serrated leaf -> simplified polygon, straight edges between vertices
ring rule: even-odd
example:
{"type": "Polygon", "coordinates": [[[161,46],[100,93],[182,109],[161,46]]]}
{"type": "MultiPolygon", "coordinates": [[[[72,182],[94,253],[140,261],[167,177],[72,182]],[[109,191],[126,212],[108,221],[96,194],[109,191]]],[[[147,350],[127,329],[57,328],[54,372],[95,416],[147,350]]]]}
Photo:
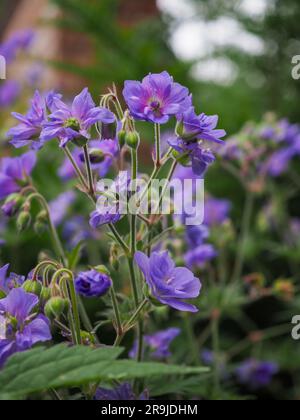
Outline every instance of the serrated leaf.
{"type": "Polygon", "coordinates": [[[132,360],[114,360],[121,354],[124,349],[109,347],[94,349],[82,346],[70,347],[59,345],[48,349],[41,347],[22,353],[14,355],[8,362],[6,366],[0,373],[0,400],[10,400],[25,397],[30,394],[44,391],[51,388],[56,389],[81,386],[94,382],[117,380],[124,380],[178,374],[183,375],[207,372],[207,368],[191,368],[183,366],[168,365],[160,363],[138,363],[132,360]]]}

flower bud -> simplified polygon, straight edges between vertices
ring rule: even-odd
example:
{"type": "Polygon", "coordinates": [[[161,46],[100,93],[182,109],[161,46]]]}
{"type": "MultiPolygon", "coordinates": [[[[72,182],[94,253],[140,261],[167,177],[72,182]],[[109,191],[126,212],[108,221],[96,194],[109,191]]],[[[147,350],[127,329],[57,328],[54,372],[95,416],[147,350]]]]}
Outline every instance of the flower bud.
{"type": "Polygon", "coordinates": [[[137,149],[140,143],[140,138],[139,134],[135,131],[134,132],[130,132],[126,133],[126,142],[127,146],[135,150],[137,149]]]}
{"type": "Polygon", "coordinates": [[[120,130],[118,133],[118,140],[121,150],[126,143],[126,136],[127,134],[125,130],[120,130]]]}
{"type": "Polygon", "coordinates": [[[105,155],[101,149],[91,149],[89,152],[90,162],[93,164],[98,164],[102,163],[105,159],[105,155]]]}
{"type": "Polygon", "coordinates": [[[42,290],[42,285],[39,281],[27,280],[23,283],[22,287],[27,293],[31,293],[36,295],[36,296],[40,297],[42,290]]]}
{"type": "Polygon", "coordinates": [[[46,303],[51,297],[51,289],[47,287],[42,287],[41,294],[40,293],[40,298],[43,303],[46,303]]]}
{"type": "Polygon", "coordinates": [[[17,213],[24,201],[24,198],[19,194],[15,193],[8,196],[3,206],[2,205],[2,210],[5,215],[9,217],[12,217],[17,213]]]}
{"type": "Polygon", "coordinates": [[[85,331],[81,331],[81,337],[83,345],[88,346],[95,345],[95,337],[90,333],[85,331]]]}
{"type": "Polygon", "coordinates": [[[79,136],[75,138],[71,141],[78,147],[83,147],[87,145],[88,141],[88,139],[82,136],[79,136]]]}
{"type": "Polygon", "coordinates": [[[31,223],[31,216],[29,212],[27,211],[22,211],[19,215],[17,221],[17,227],[20,233],[26,230],[30,227],[31,223]]]}
{"type": "Polygon", "coordinates": [[[60,297],[53,297],[46,303],[44,311],[46,316],[51,320],[55,319],[59,319],[61,315],[65,313],[68,310],[69,306],[69,301],[60,297]]]}
{"type": "Polygon", "coordinates": [[[33,229],[34,227],[34,230],[37,235],[41,235],[46,231],[47,227],[47,225],[46,224],[42,222],[37,220],[34,224],[33,229]]]}

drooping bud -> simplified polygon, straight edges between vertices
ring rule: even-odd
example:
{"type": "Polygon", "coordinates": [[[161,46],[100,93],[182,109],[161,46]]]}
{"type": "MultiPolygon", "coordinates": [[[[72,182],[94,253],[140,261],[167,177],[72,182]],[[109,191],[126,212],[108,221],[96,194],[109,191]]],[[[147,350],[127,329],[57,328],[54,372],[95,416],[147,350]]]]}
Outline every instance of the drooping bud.
{"type": "Polygon", "coordinates": [[[126,134],[127,134],[125,130],[120,130],[118,133],[118,140],[120,147],[120,149],[122,149],[126,143],[126,134]]]}
{"type": "Polygon", "coordinates": [[[36,295],[36,296],[40,297],[42,290],[42,285],[39,281],[27,280],[23,283],[22,287],[27,293],[31,293],[36,295]]]}
{"type": "Polygon", "coordinates": [[[41,294],[40,293],[40,298],[43,303],[46,303],[51,297],[51,289],[47,287],[42,287],[41,294]]]}
{"type": "Polygon", "coordinates": [[[50,319],[52,320],[57,319],[59,319],[62,314],[66,313],[69,307],[69,301],[60,297],[53,297],[46,303],[44,311],[46,316],[50,319]]]}
{"type": "Polygon", "coordinates": [[[24,201],[24,198],[19,194],[16,193],[9,196],[8,196],[3,206],[2,205],[2,210],[5,215],[9,217],[14,217],[22,205],[24,201]]]}
{"type": "Polygon", "coordinates": [[[126,142],[127,146],[135,150],[139,147],[140,142],[140,138],[139,134],[135,131],[131,132],[126,133],[126,142]]]}
{"type": "Polygon", "coordinates": [[[30,227],[31,223],[31,216],[29,212],[24,210],[19,215],[17,219],[17,227],[20,233],[26,230],[30,227]]]}
{"type": "Polygon", "coordinates": [[[48,224],[48,216],[46,211],[44,210],[42,210],[37,216],[34,225],[34,231],[39,235],[43,234],[47,228],[48,224]]]}

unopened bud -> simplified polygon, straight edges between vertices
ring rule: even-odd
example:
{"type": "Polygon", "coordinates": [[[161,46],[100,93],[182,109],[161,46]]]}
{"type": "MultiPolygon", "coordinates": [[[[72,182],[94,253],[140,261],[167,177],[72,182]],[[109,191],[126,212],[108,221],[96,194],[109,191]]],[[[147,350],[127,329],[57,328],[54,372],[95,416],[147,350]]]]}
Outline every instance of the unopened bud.
{"type": "Polygon", "coordinates": [[[68,310],[69,306],[69,301],[60,297],[53,297],[46,303],[44,311],[46,316],[51,320],[55,319],[59,319],[61,315],[65,313],[68,310]]]}
{"type": "Polygon", "coordinates": [[[17,227],[20,233],[26,230],[30,227],[31,223],[31,216],[29,212],[27,211],[22,211],[19,215],[17,219],[17,227]]]}
{"type": "Polygon", "coordinates": [[[20,194],[14,193],[16,194],[12,194],[8,197],[7,198],[3,206],[2,205],[2,210],[5,215],[9,217],[14,217],[22,205],[24,201],[24,199],[20,194]]]}
{"type": "Polygon", "coordinates": [[[103,265],[99,265],[99,266],[94,267],[94,270],[98,271],[100,273],[105,274],[110,277],[110,273],[108,269],[103,265]]]}
{"type": "Polygon", "coordinates": [[[122,147],[123,149],[123,147],[126,143],[126,134],[127,134],[125,130],[120,130],[118,133],[118,141],[121,149],[122,147]]]}
{"type": "Polygon", "coordinates": [[[31,293],[36,295],[36,296],[40,297],[42,290],[42,285],[39,281],[27,280],[23,283],[22,287],[27,293],[31,293]]]}
{"type": "Polygon", "coordinates": [[[40,297],[43,303],[46,303],[51,297],[51,289],[47,287],[42,287],[42,288],[41,292],[40,297]]]}
{"type": "Polygon", "coordinates": [[[130,132],[126,133],[126,142],[127,146],[135,150],[137,149],[140,143],[140,138],[139,134],[135,131],[134,132],[130,132]]]}

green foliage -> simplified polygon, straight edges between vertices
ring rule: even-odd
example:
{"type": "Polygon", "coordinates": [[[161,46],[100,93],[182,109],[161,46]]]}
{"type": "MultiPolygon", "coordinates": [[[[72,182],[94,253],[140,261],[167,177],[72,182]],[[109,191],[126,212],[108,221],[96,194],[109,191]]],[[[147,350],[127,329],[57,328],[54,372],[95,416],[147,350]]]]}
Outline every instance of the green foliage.
{"type": "Polygon", "coordinates": [[[88,347],[79,346],[75,347],[68,347],[62,344],[48,349],[40,347],[30,351],[14,355],[0,374],[0,400],[22,398],[33,393],[41,392],[52,388],[75,387],[89,384],[95,382],[116,380],[120,381],[138,378],[146,378],[158,376],[198,374],[208,372],[207,368],[194,368],[156,363],[140,363],[130,360],[115,360],[122,352],[122,348],[105,347],[94,350],[88,347]]]}

